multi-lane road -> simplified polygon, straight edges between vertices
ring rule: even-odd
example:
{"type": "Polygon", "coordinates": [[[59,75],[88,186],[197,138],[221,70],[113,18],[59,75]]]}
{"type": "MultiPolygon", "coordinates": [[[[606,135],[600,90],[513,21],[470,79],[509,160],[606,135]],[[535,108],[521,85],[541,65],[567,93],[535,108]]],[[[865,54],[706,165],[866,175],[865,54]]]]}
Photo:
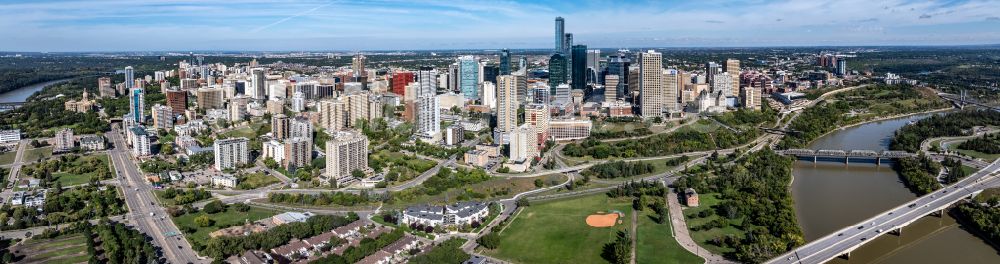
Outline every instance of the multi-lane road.
{"type": "Polygon", "coordinates": [[[985,189],[1000,185],[1000,178],[996,177],[1000,170],[1000,159],[983,169],[954,184],[925,195],[855,224],[844,228],[772,259],[767,263],[823,263],[839,256],[846,254],[879,236],[899,230],[920,218],[935,212],[940,212],[951,205],[985,189]]]}
{"type": "Polygon", "coordinates": [[[166,213],[154,196],[151,185],[147,184],[134,159],[124,142],[118,129],[114,129],[105,135],[114,144],[114,149],[108,152],[110,160],[115,168],[116,176],[122,183],[123,196],[130,211],[126,217],[128,224],[134,226],[139,230],[152,238],[152,242],[161,248],[165,259],[170,263],[207,263],[207,261],[199,258],[188,242],[166,213]]]}

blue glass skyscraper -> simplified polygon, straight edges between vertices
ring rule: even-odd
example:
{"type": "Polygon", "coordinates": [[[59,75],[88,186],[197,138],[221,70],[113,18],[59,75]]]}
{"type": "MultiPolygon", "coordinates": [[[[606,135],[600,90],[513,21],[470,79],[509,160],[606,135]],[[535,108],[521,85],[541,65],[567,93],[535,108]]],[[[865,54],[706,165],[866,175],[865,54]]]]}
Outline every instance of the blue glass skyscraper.
{"type": "Polygon", "coordinates": [[[459,59],[460,61],[459,88],[464,97],[469,100],[479,100],[478,90],[479,91],[478,83],[479,79],[479,62],[472,56],[464,56],[459,59]]]}
{"type": "Polygon", "coordinates": [[[131,89],[130,104],[130,116],[137,124],[141,124],[143,121],[144,113],[143,115],[144,107],[144,93],[142,88],[137,88],[131,89]]]}

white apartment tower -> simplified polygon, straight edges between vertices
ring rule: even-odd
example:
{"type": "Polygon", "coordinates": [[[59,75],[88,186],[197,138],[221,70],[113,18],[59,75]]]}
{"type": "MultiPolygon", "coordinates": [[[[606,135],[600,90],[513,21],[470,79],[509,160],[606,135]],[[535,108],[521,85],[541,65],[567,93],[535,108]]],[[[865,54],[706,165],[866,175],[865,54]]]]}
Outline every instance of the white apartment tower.
{"type": "Polygon", "coordinates": [[[247,164],[250,162],[248,145],[249,140],[243,136],[238,138],[231,138],[216,140],[214,143],[215,168],[220,171],[227,169],[233,169],[241,165],[247,164]]]}
{"type": "Polygon", "coordinates": [[[497,90],[497,128],[500,133],[508,133],[514,130],[517,125],[517,112],[518,106],[517,81],[515,77],[511,75],[502,75],[497,77],[497,81],[498,85],[497,90]]]}

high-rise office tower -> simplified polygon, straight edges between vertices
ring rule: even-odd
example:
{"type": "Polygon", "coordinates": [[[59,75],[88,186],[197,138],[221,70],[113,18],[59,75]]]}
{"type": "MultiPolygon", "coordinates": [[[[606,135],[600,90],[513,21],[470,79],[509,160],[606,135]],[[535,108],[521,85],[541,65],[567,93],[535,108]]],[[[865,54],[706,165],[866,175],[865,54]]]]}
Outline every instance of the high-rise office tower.
{"type": "Polygon", "coordinates": [[[134,70],[132,66],[127,66],[124,71],[125,77],[125,86],[126,90],[130,90],[133,88],[135,80],[134,77],[134,70]]]}
{"type": "Polygon", "coordinates": [[[141,124],[144,120],[144,92],[142,88],[135,88],[130,90],[130,116],[137,124],[141,124]]]}
{"type": "Polygon", "coordinates": [[[112,98],[116,96],[114,87],[112,86],[112,82],[110,77],[100,77],[98,80],[98,86],[99,96],[103,98],[112,98]]]}
{"type": "Polygon", "coordinates": [[[597,49],[592,49],[594,50],[587,50],[586,59],[586,67],[591,69],[598,70],[600,66],[601,51],[597,49]]]}
{"type": "Polygon", "coordinates": [[[680,87],[678,87],[678,78],[680,77],[678,71],[674,69],[667,69],[663,71],[663,100],[663,107],[665,110],[665,112],[671,113],[675,112],[679,110],[678,101],[678,95],[680,87]]]}
{"type": "MultiPolygon", "coordinates": [[[[573,34],[571,33],[566,33],[564,34],[563,45],[563,53],[569,55],[571,49],[573,45],[573,34]]],[[[571,56],[570,59],[572,59],[571,56]]]]}
{"type": "Polygon", "coordinates": [[[499,71],[499,75],[510,75],[511,73],[511,68],[510,53],[509,49],[502,49],[500,53],[499,71]]]}
{"type": "Polygon", "coordinates": [[[497,90],[497,130],[503,133],[508,133],[516,127],[517,123],[517,113],[518,105],[517,100],[518,96],[517,91],[517,81],[515,77],[510,75],[503,75],[498,77],[497,90]]]}
{"type": "Polygon", "coordinates": [[[215,166],[216,170],[234,169],[241,165],[250,163],[248,143],[250,141],[244,137],[232,138],[222,139],[214,141],[214,146],[215,166]]]}
{"type": "Polygon", "coordinates": [[[566,56],[560,53],[556,53],[551,56],[549,60],[549,84],[552,89],[552,93],[555,94],[555,89],[558,85],[567,83],[566,77],[567,65],[567,60],[566,56]]]}
{"type": "Polygon", "coordinates": [[[562,52],[565,50],[564,46],[564,27],[565,23],[563,17],[555,17],[555,52],[562,52]]]}
{"type": "Polygon", "coordinates": [[[610,74],[605,76],[605,87],[604,85],[605,92],[605,101],[613,101],[619,98],[618,86],[620,88],[619,81],[619,75],[610,74]]]}
{"type": "Polygon", "coordinates": [[[639,83],[640,99],[641,104],[640,111],[642,116],[648,118],[662,115],[664,103],[663,101],[665,97],[663,82],[663,78],[662,55],[652,50],[647,51],[639,54],[639,83]]]}
{"type": "Polygon", "coordinates": [[[252,88],[246,93],[254,99],[264,99],[266,96],[266,92],[267,88],[265,72],[263,68],[255,68],[251,70],[252,76],[252,88]]]}
{"type": "Polygon", "coordinates": [[[625,93],[630,91],[629,84],[629,69],[631,66],[631,59],[626,54],[620,53],[609,56],[607,74],[605,78],[605,85],[608,90],[607,75],[617,75],[617,85],[613,86],[613,88],[616,92],[616,98],[626,98],[625,93]]]}
{"type": "Polygon", "coordinates": [[[365,70],[366,57],[365,56],[361,54],[356,54],[352,59],[352,72],[355,77],[361,77],[366,75],[367,74],[365,70]]]}
{"type": "Polygon", "coordinates": [[[401,96],[405,96],[405,86],[414,81],[414,75],[412,72],[404,71],[397,71],[392,74],[391,85],[391,92],[401,96]]]}
{"type": "Polygon", "coordinates": [[[737,78],[735,78],[727,72],[723,72],[715,75],[711,84],[712,88],[712,93],[721,93],[722,96],[727,97],[734,96],[733,90],[737,90],[733,85],[733,80],[737,78]]]}
{"type": "Polygon", "coordinates": [[[478,92],[479,70],[479,62],[472,56],[463,56],[458,60],[460,61],[459,88],[464,97],[468,100],[478,100],[479,98],[478,92]]]}
{"type": "Polygon", "coordinates": [[[172,90],[165,90],[166,103],[172,110],[172,114],[175,116],[179,115],[183,115],[187,107],[188,99],[186,91],[176,90],[170,89],[172,90]]]}
{"type": "Polygon", "coordinates": [[[489,82],[496,83],[496,78],[500,75],[500,71],[498,66],[494,65],[484,65],[479,69],[483,70],[481,72],[482,80],[481,78],[480,83],[485,82],[489,82]]]}
{"type": "Polygon", "coordinates": [[[735,59],[727,59],[726,62],[724,71],[729,74],[732,78],[732,82],[731,93],[726,96],[739,96],[740,78],[739,79],[740,73],[740,61],[735,59]]]}
{"type": "MultiPolygon", "coordinates": [[[[706,82],[711,85],[715,83],[714,79],[716,75],[721,73],[722,71],[720,65],[714,62],[707,62],[705,66],[705,70],[706,82]]],[[[715,91],[716,89],[718,89],[713,86],[711,91],[715,91]]]]}
{"type": "Polygon", "coordinates": [[[447,73],[448,77],[447,85],[447,89],[452,92],[460,92],[459,86],[460,74],[460,64],[457,62],[450,65],[447,73]]]}
{"type": "Polygon", "coordinates": [[[586,89],[586,78],[587,62],[585,58],[587,57],[587,45],[573,45],[572,48],[572,57],[577,59],[572,60],[572,64],[571,71],[572,80],[571,84],[573,89],[582,90],[586,89]]]}

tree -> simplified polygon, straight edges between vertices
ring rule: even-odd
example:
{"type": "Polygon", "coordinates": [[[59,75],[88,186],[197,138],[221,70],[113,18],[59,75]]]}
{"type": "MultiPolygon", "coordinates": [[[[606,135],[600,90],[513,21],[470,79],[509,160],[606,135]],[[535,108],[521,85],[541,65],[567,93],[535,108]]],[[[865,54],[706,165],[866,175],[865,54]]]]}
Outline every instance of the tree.
{"type": "Polygon", "coordinates": [[[216,200],[216,201],[209,202],[209,203],[205,205],[203,209],[206,213],[211,214],[213,214],[221,212],[225,210],[225,205],[220,201],[216,200]]]}
{"type": "Polygon", "coordinates": [[[500,240],[500,236],[495,233],[490,233],[485,235],[476,240],[478,244],[488,249],[495,249],[499,246],[500,240]]]}
{"type": "Polygon", "coordinates": [[[543,180],[539,179],[535,179],[534,181],[534,185],[539,188],[543,187],[544,185],[544,184],[543,180]]]}
{"type": "Polygon", "coordinates": [[[530,206],[530,204],[528,200],[526,198],[522,197],[523,198],[519,198],[515,203],[516,206],[521,207],[530,206]]]}
{"type": "Polygon", "coordinates": [[[214,220],[210,219],[207,215],[203,215],[199,216],[194,219],[195,224],[196,224],[202,227],[206,227],[211,226],[214,224],[214,220]]]}

